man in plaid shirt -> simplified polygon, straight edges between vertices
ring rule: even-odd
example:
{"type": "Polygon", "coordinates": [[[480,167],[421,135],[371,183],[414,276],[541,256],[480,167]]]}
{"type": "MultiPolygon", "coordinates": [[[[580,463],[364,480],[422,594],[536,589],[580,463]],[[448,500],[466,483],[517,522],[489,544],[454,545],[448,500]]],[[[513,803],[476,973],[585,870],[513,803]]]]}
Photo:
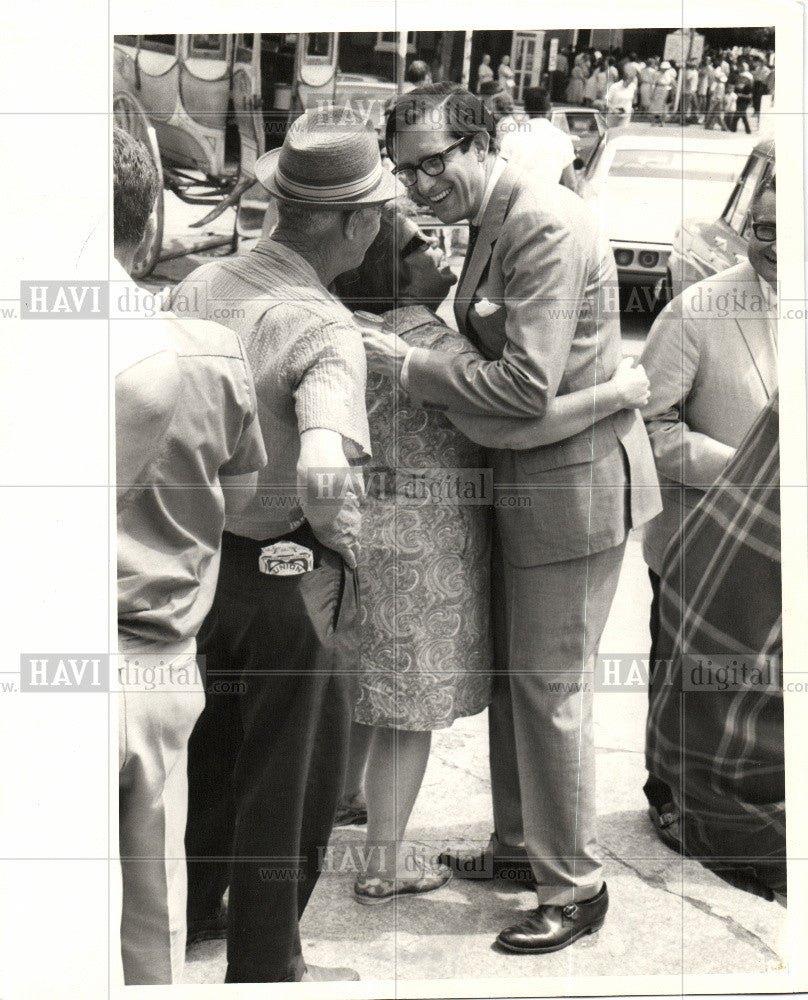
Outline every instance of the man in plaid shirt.
{"type": "Polygon", "coordinates": [[[647,769],[669,783],[680,813],[678,846],[674,836],[667,841],[735,885],[770,899],[786,895],[784,735],[781,674],[782,638],[781,544],[779,492],[778,397],[775,393],[758,418],[724,472],[684,523],[667,550],[661,585],[659,667],[652,680],[646,743],[647,769]]]}

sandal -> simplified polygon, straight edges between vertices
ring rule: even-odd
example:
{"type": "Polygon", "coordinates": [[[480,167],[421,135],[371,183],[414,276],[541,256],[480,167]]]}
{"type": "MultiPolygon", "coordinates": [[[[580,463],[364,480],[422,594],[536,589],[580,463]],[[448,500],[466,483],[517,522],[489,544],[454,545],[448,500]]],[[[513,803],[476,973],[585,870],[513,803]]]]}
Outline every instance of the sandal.
{"type": "Polygon", "coordinates": [[[359,797],[340,801],[336,813],[334,823],[334,827],[349,826],[359,826],[367,824],[368,815],[366,803],[359,797]]]}
{"type": "Polygon", "coordinates": [[[354,898],[363,905],[376,905],[390,901],[399,896],[421,894],[439,889],[451,879],[452,871],[445,865],[435,864],[415,878],[404,878],[390,879],[368,876],[361,876],[356,879],[354,886],[354,898]]]}

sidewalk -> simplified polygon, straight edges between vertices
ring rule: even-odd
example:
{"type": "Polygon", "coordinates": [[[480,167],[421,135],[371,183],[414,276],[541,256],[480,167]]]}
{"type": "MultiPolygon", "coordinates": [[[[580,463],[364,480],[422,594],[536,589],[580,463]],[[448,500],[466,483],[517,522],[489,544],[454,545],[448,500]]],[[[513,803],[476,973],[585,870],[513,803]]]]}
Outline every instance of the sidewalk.
{"type": "MultiPolygon", "coordinates": [[[[656,839],[645,811],[643,739],[647,695],[644,688],[635,692],[599,693],[595,696],[599,829],[611,902],[610,914],[601,932],[549,956],[515,956],[491,949],[497,932],[536,904],[533,894],[508,885],[456,880],[435,893],[375,907],[360,906],[352,899],[352,873],[321,876],[301,924],[305,959],[315,965],[355,967],[363,980],[387,981],[373,996],[394,995],[396,981],[461,978],[494,980],[556,977],[774,973],[784,969],[785,909],[731,887],[693,861],[678,858],[656,839]]],[[[431,759],[408,833],[410,840],[436,851],[447,845],[485,846],[492,828],[485,712],[435,734],[431,759]]],[[[618,590],[600,652],[647,655],[650,588],[638,538],[631,536],[618,590]]],[[[188,983],[222,983],[226,966],[224,941],[202,943],[189,950],[185,976],[188,983]]],[[[361,844],[364,828],[340,829],[333,834],[331,845],[361,844]]],[[[491,995],[492,984],[480,984],[480,995],[491,995]]],[[[670,981],[659,989],[670,992],[670,981]]]]}

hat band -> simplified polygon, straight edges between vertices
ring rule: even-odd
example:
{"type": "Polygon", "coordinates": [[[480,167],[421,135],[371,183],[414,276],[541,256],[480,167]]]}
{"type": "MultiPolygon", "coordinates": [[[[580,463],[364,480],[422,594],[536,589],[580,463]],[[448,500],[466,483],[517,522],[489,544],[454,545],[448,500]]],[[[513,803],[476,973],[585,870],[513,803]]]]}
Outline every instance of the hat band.
{"type": "Polygon", "coordinates": [[[308,185],[290,179],[282,170],[279,163],[276,170],[275,183],[282,192],[303,200],[323,202],[335,202],[353,199],[373,190],[381,181],[383,170],[380,161],[369,172],[357,180],[334,186],[308,185]]]}

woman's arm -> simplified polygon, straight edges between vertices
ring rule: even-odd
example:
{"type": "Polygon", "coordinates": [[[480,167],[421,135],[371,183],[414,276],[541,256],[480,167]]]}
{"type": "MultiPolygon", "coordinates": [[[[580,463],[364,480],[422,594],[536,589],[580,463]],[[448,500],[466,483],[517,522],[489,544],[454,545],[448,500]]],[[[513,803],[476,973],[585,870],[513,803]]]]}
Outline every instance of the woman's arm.
{"type": "Polygon", "coordinates": [[[649,381],[642,366],[634,364],[634,359],[630,357],[622,360],[608,382],[564,395],[554,397],[542,418],[511,418],[482,416],[446,411],[445,416],[469,439],[482,446],[520,450],[551,444],[573,436],[589,427],[594,423],[622,409],[631,409],[645,405],[649,398],[649,381]]]}

